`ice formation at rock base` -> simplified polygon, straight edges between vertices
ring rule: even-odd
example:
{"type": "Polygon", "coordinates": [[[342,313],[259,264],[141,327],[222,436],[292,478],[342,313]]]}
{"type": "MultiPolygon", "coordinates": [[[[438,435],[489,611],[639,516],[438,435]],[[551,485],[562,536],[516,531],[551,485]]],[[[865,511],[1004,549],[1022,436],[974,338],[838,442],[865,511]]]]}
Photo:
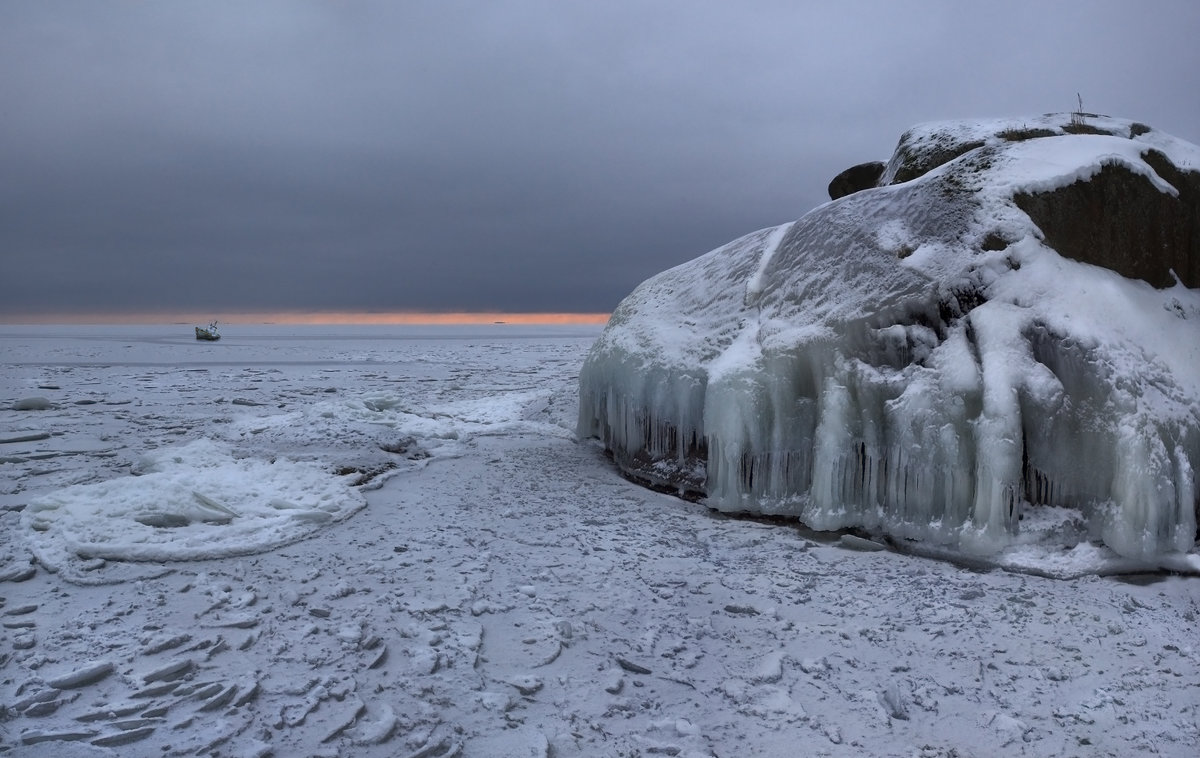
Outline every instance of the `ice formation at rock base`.
{"type": "MultiPolygon", "coordinates": [[[[1199,255],[1188,246],[1200,209],[1191,190],[1171,184],[1200,181],[1200,149],[1139,124],[1102,117],[1054,114],[1024,121],[931,124],[908,131],[875,188],[854,192],[816,209],[794,223],[756,232],[644,282],[621,303],[585,363],[580,378],[579,437],[598,437],[624,473],[647,484],[697,496],[721,511],[789,515],[819,530],[858,528],[986,556],[1032,540],[1068,547],[1092,541],[1134,560],[1189,552],[1196,542],[1200,493],[1200,289],[1188,289],[1174,270],[1199,255]],[[1183,231],[1163,234],[1185,246],[1137,263],[1141,272],[1159,265],[1176,283],[1164,288],[1059,254],[1013,196],[1045,198],[1114,171],[1137,180],[1134,190],[1096,192],[1090,203],[1118,202],[1146,188],[1171,200],[1183,231]]],[[[1120,224],[1119,209],[1100,207],[1092,215],[1120,224]]]]}

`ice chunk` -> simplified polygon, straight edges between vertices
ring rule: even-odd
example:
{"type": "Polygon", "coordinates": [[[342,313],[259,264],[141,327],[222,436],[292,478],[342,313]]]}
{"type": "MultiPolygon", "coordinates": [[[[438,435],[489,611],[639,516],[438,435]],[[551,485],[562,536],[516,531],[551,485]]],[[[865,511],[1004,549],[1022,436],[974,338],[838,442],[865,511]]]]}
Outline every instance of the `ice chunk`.
{"type": "Polygon", "coordinates": [[[191,560],[257,552],[300,539],[329,523],[346,518],[366,504],[362,494],[319,465],[276,457],[273,461],[235,457],[229,447],[203,438],[181,447],[161,450],[141,463],[141,475],[64,488],[32,500],[21,516],[37,557],[52,569],[81,558],[135,561],[191,560]]]}
{"type": "Polygon", "coordinates": [[[11,408],[16,411],[37,410],[46,410],[54,408],[54,404],[48,399],[42,396],[35,396],[20,399],[14,402],[11,408]]]}

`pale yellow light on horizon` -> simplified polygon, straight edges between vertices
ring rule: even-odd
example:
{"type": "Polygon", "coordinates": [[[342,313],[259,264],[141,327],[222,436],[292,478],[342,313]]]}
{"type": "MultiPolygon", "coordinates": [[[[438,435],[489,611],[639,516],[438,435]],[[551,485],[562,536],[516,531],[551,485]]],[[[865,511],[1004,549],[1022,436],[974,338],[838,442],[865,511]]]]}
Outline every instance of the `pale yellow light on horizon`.
{"type": "Polygon", "coordinates": [[[0,323],[15,324],[145,324],[190,323],[202,326],[215,319],[222,324],[372,325],[463,325],[499,323],[533,325],[604,325],[611,315],[607,313],[515,313],[493,312],[378,312],[333,311],[327,312],[279,311],[275,312],[233,312],[221,313],[161,312],[0,315],[0,323]]]}

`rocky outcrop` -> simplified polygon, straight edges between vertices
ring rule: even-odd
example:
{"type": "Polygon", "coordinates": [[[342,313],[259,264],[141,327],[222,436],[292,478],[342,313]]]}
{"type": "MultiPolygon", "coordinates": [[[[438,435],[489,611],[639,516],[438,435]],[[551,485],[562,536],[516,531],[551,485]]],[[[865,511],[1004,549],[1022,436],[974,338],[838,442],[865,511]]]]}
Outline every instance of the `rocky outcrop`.
{"type": "Polygon", "coordinates": [[[921,177],[938,167],[981,147],[1048,137],[1085,134],[1137,138],[1152,131],[1149,127],[1138,122],[1125,122],[1094,114],[1074,113],[1058,113],[1029,119],[980,122],[946,122],[916,126],[903,134],[879,181],[880,186],[902,183],[921,177]]]}
{"type": "Polygon", "coordinates": [[[1102,542],[1119,555],[1142,561],[1193,549],[1200,510],[1200,280],[1196,271],[1200,149],[1140,123],[1084,114],[1054,114],[1026,119],[926,124],[906,131],[889,163],[854,166],[830,183],[832,200],[792,223],[752,233],[645,281],[618,306],[580,373],[579,437],[598,437],[623,473],[638,481],[702,499],[716,510],[793,516],[815,529],[857,528],[984,555],[1044,541],[1052,553],[1087,542],[1102,542]]]}
{"type": "MultiPolygon", "coordinates": [[[[1016,192],[1012,199],[1038,226],[1048,246],[1070,259],[1107,268],[1129,278],[1143,280],[1160,289],[1172,286],[1178,281],[1191,288],[1200,287],[1200,169],[1176,166],[1164,152],[1149,145],[1140,157],[1169,188],[1156,184],[1152,178],[1119,164],[1104,165],[1097,173],[1064,186],[1041,192],[1016,192]]],[[[832,179],[827,190],[833,200],[867,189],[904,183],[921,177],[943,165],[981,149],[1030,140],[1085,135],[1148,141],[1145,135],[1155,135],[1154,129],[1140,122],[1123,122],[1092,114],[1050,114],[1034,119],[995,122],[991,129],[966,129],[961,121],[915,127],[903,134],[889,163],[869,162],[850,167],[832,179]]],[[[992,237],[984,249],[997,242],[992,237]]]]}

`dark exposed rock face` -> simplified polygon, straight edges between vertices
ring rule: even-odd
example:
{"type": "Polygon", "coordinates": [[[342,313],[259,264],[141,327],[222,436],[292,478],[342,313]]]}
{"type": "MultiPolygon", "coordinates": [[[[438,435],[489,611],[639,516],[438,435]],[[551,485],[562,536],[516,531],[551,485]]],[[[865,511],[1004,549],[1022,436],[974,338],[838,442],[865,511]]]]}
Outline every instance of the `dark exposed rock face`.
{"type": "Polygon", "coordinates": [[[836,200],[847,195],[870,188],[876,187],[879,180],[886,166],[883,162],[875,161],[855,165],[839,173],[830,183],[828,187],[828,192],[831,199],[836,200]]]}
{"type": "Polygon", "coordinates": [[[1177,197],[1161,191],[1145,177],[1119,165],[1108,165],[1092,177],[1046,193],[1014,195],[1014,201],[1044,233],[1046,243],[1063,256],[1110,269],[1126,277],[1143,280],[1160,289],[1176,284],[1172,272],[1189,288],[1200,287],[1200,172],[1182,171],[1158,151],[1148,150],[1141,155],[1160,177],[1178,191],[1177,197]]]}
{"type": "Polygon", "coordinates": [[[924,175],[934,169],[984,145],[982,141],[961,142],[950,139],[930,145],[923,145],[920,149],[906,142],[907,134],[901,137],[901,141],[881,181],[886,184],[896,184],[910,181],[924,175]]]}

